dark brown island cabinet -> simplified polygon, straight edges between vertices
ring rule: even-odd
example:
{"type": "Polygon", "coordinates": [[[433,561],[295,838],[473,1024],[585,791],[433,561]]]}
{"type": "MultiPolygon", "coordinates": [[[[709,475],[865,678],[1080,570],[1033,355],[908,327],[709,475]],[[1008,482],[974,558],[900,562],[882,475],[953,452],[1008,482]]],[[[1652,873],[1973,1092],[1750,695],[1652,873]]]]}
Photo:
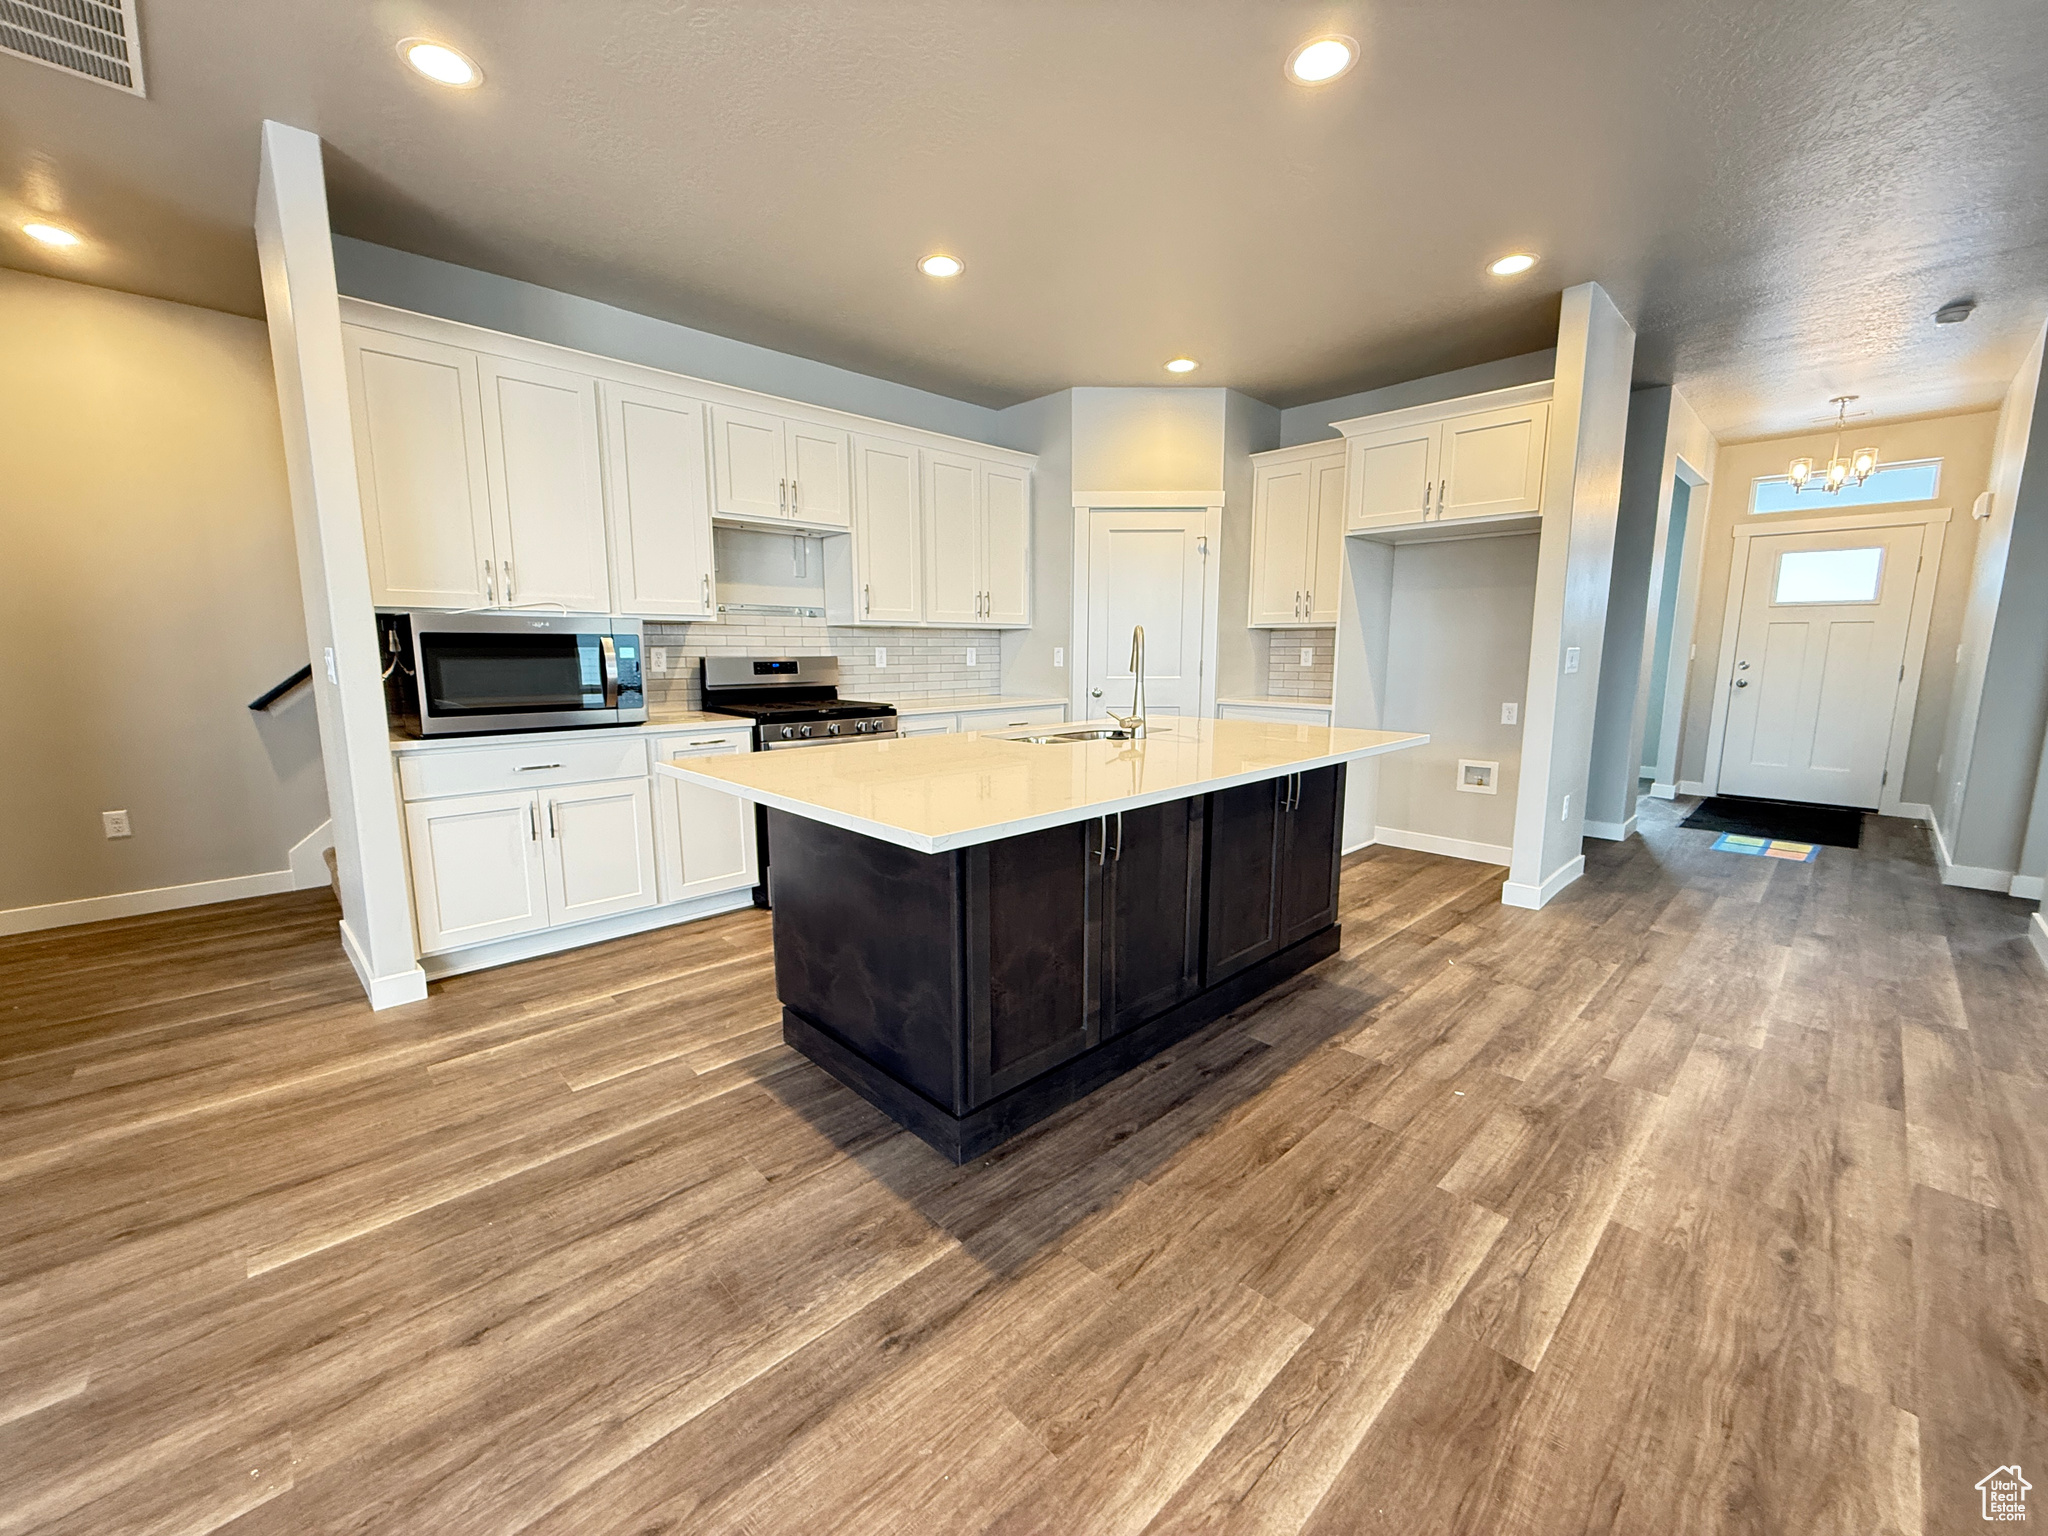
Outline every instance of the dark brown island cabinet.
{"type": "Polygon", "coordinates": [[[957,1164],[969,1161],[1335,951],[1345,767],[1339,763],[930,855],[776,809],[768,812],[776,976],[786,1040],[957,1164]]]}

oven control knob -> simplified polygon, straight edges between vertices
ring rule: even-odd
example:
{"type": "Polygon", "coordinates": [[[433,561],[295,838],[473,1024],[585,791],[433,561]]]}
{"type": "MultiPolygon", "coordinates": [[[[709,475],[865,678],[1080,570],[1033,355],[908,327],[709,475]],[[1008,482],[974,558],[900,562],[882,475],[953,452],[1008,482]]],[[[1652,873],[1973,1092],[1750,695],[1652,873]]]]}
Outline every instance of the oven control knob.
{"type": "Polygon", "coordinates": [[[871,722],[864,720],[859,720],[855,722],[856,734],[864,734],[869,732],[871,728],[871,722]]]}
{"type": "Polygon", "coordinates": [[[794,728],[789,726],[784,726],[780,728],[780,735],[783,740],[791,739],[794,735],[794,728]]]}
{"type": "Polygon", "coordinates": [[[827,735],[832,736],[836,736],[840,734],[841,728],[838,723],[832,723],[827,725],[826,730],[827,735]]]}
{"type": "Polygon", "coordinates": [[[812,735],[812,727],[807,724],[797,727],[797,735],[806,739],[812,735]]]}

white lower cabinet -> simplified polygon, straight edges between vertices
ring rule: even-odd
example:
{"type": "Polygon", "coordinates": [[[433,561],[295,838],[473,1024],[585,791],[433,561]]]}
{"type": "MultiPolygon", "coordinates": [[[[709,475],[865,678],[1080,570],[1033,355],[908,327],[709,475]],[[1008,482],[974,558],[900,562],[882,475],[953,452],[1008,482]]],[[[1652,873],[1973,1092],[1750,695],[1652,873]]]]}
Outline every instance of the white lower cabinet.
{"type": "MultiPolygon", "coordinates": [[[[660,900],[672,902],[752,887],[758,882],[754,807],[750,803],[710,787],[686,783],[666,775],[656,776],[655,805],[660,900]]],[[[662,738],[655,743],[655,761],[670,762],[748,752],[752,745],[744,728],[724,736],[662,738]]]]}
{"type": "Polygon", "coordinates": [[[994,710],[965,711],[957,717],[961,731],[996,731],[1023,727],[1066,723],[1066,708],[1062,705],[1037,705],[994,710]]]}
{"type": "Polygon", "coordinates": [[[423,953],[434,953],[542,929],[549,925],[548,875],[542,847],[538,796],[531,791],[467,795],[406,805],[406,815],[419,940],[423,953]]]}
{"type": "Polygon", "coordinates": [[[951,714],[943,715],[900,716],[897,733],[899,737],[907,737],[957,733],[960,728],[959,717],[951,714]]]}
{"type": "Polygon", "coordinates": [[[647,778],[586,784],[550,791],[539,796],[545,824],[544,848],[550,925],[578,922],[654,905],[658,899],[651,793],[647,778]]]}

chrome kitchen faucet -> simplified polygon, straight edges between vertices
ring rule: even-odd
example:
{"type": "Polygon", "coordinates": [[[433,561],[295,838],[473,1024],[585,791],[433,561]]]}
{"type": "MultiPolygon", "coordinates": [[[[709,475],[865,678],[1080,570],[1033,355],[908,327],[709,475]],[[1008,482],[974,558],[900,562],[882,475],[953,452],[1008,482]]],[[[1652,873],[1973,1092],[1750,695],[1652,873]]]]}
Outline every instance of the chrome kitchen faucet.
{"type": "Polygon", "coordinates": [[[1133,739],[1142,738],[1146,735],[1145,702],[1145,647],[1143,625],[1134,625],[1132,641],[1131,668],[1134,678],[1132,713],[1128,716],[1119,716],[1112,711],[1109,716],[1119,728],[1129,733],[1133,739]]]}

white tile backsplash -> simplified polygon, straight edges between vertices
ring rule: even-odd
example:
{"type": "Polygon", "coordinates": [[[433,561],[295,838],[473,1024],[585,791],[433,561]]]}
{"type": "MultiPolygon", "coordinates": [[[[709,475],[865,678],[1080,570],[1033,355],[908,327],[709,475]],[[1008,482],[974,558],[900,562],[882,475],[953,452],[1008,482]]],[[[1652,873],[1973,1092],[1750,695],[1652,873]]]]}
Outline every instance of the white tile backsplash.
{"type": "Polygon", "coordinates": [[[646,645],[667,649],[670,670],[663,675],[647,670],[648,700],[655,707],[701,708],[701,659],[707,655],[837,655],[841,664],[841,691],[846,697],[889,699],[1001,693],[1000,631],[976,629],[899,628],[831,626],[821,619],[749,617],[712,623],[680,624],[649,621],[645,627],[646,645]],[[886,650],[887,667],[874,666],[877,647],[886,650]],[[976,651],[975,666],[967,666],[966,650],[976,651]]]}
{"type": "Polygon", "coordinates": [[[1270,696],[1309,699],[1326,702],[1332,698],[1334,671],[1334,630],[1329,628],[1300,628],[1267,631],[1269,648],[1266,691],[1270,696]],[[1311,651],[1312,660],[1306,667],[1300,662],[1303,649],[1311,651]]]}

